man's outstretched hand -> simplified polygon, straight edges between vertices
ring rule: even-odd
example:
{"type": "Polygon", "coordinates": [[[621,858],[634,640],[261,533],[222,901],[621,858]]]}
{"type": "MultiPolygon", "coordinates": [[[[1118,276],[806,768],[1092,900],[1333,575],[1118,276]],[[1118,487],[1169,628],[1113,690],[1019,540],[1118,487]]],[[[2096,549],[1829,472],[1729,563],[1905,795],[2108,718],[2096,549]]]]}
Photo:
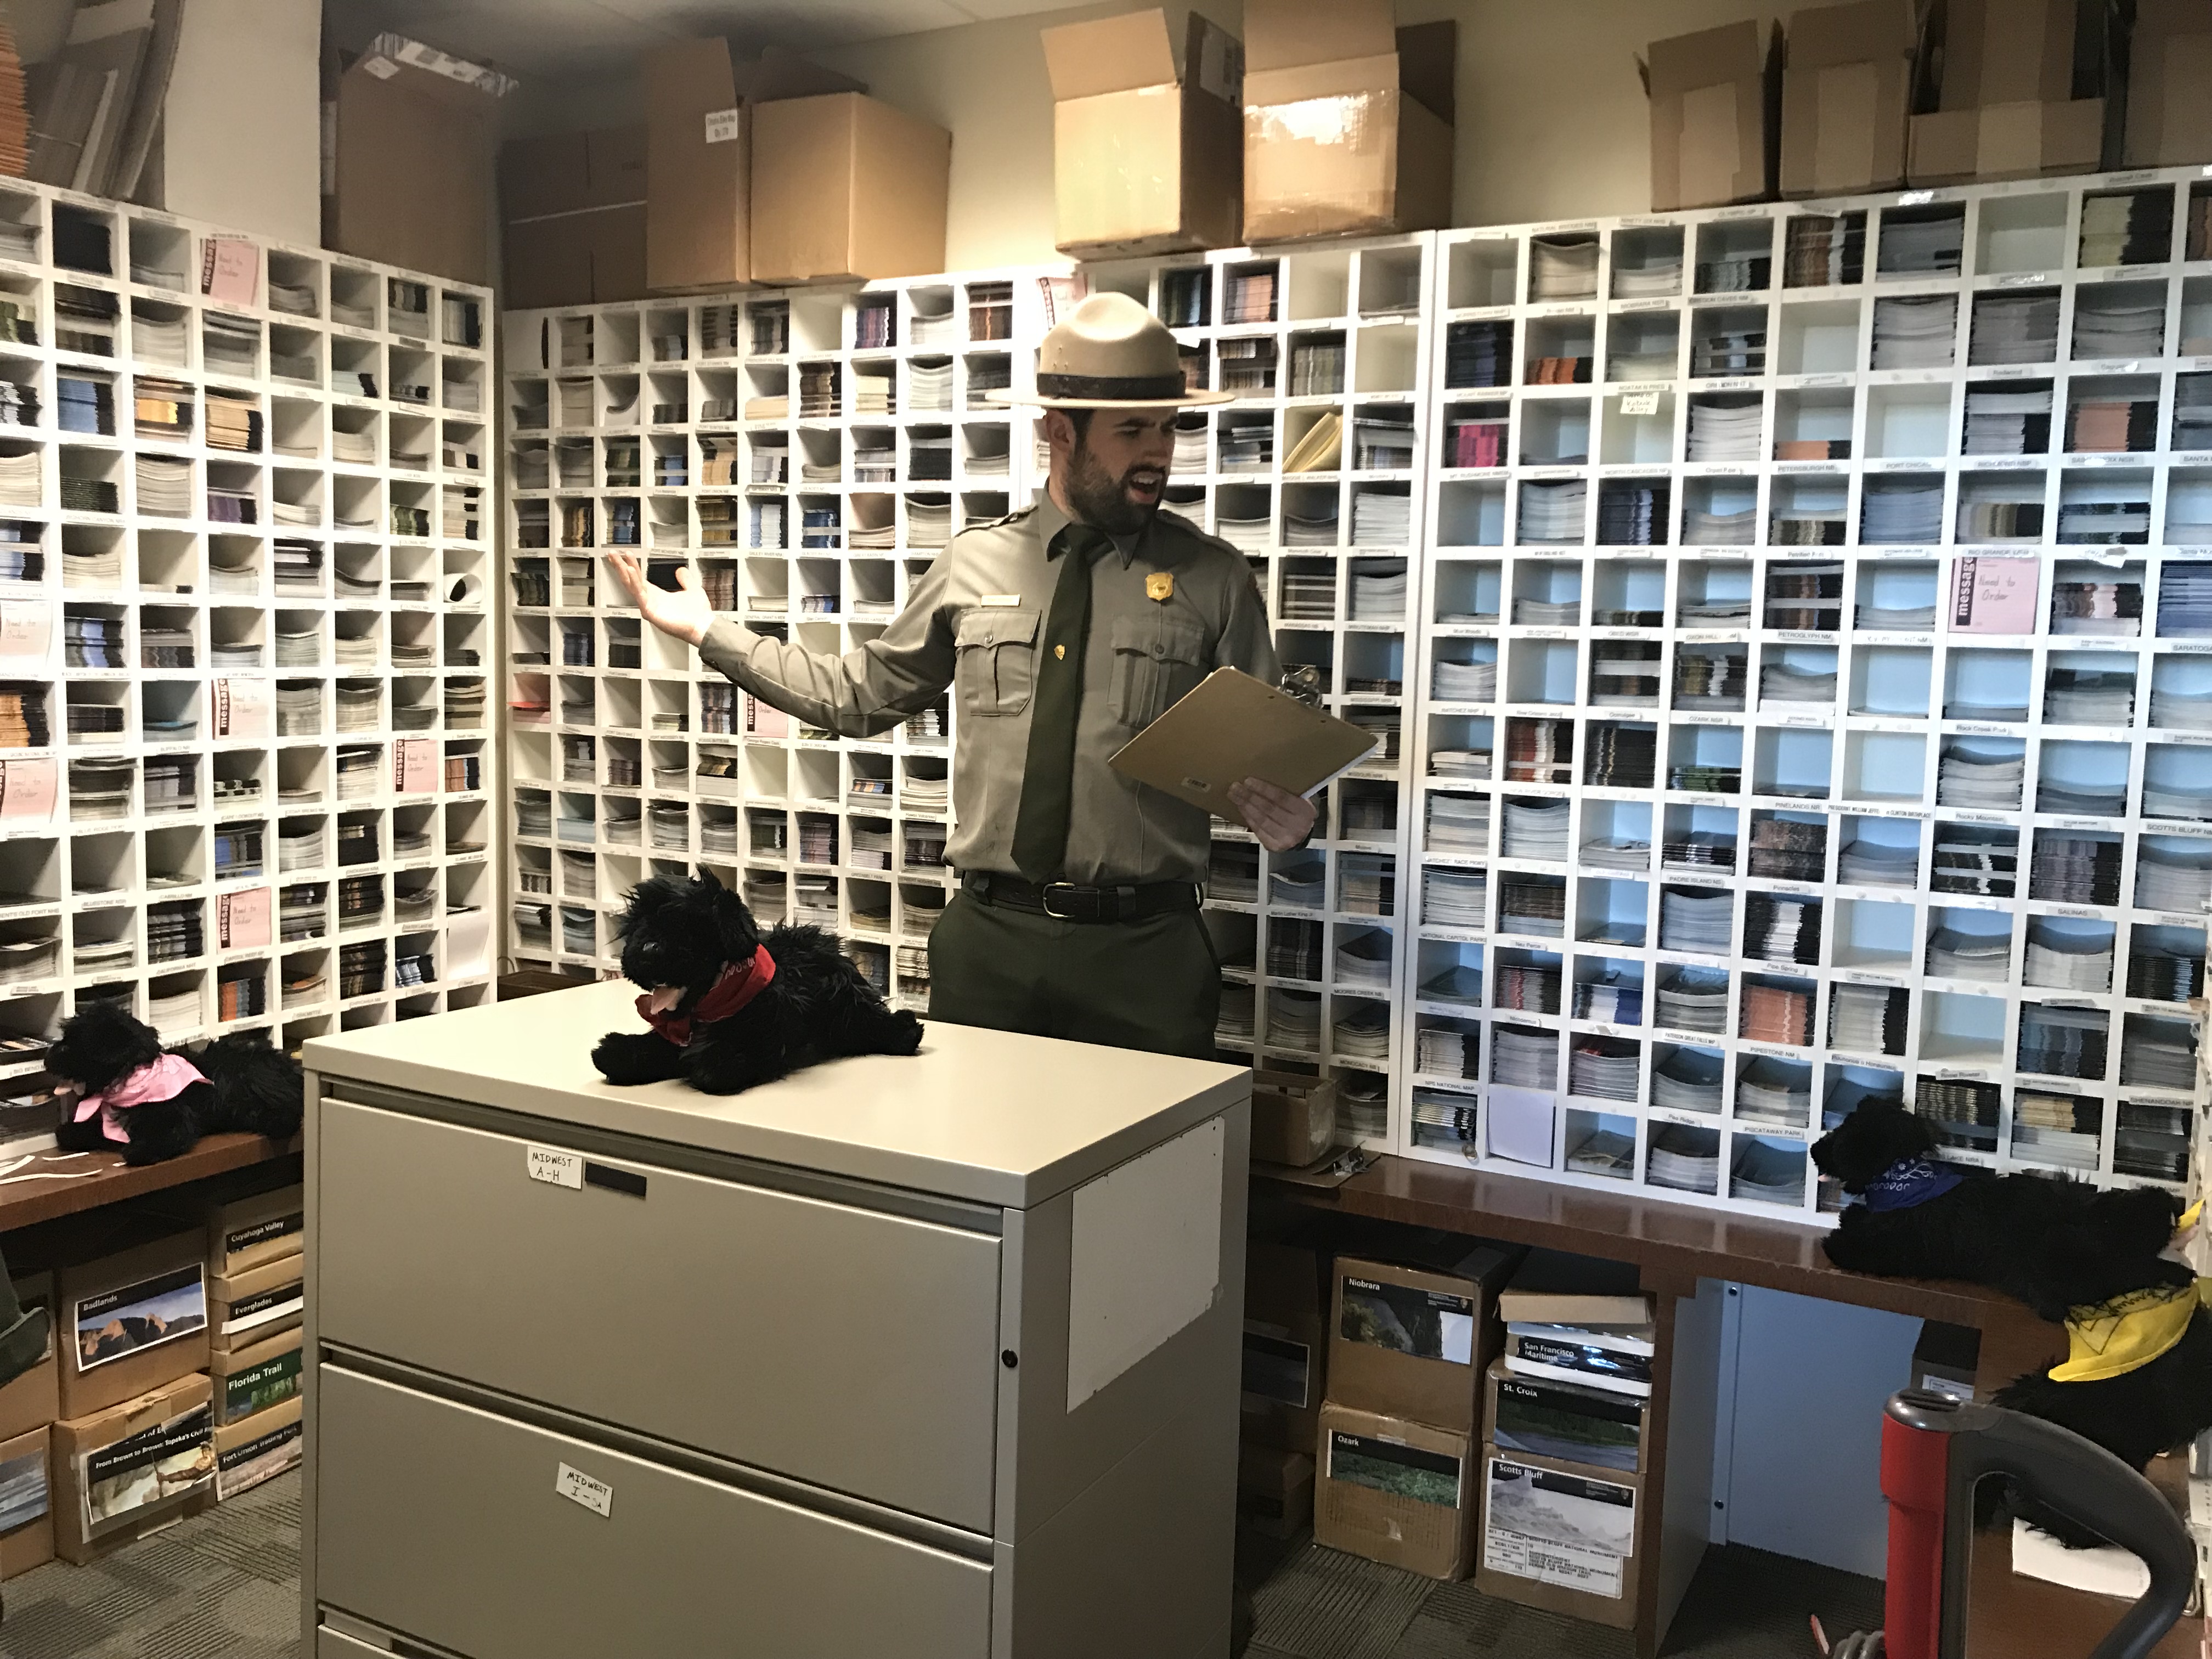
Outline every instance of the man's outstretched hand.
{"type": "Polygon", "coordinates": [[[1255,776],[1230,786],[1227,793],[1245,823],[1270,853],[1283,853],[1301,844],[1311,832],[1318,812],[1314,802],[1255,776]]]}
{"type": "Polygon", "coordinates": [[[672,592],[650,583],[638,554],[611,550],[607,556],[617,580],[646,621],[660,631],[695,646],[702,641],[715,619],[711,602],[697,584],[688,564],[678,567],[678,589],[672,592]]]}

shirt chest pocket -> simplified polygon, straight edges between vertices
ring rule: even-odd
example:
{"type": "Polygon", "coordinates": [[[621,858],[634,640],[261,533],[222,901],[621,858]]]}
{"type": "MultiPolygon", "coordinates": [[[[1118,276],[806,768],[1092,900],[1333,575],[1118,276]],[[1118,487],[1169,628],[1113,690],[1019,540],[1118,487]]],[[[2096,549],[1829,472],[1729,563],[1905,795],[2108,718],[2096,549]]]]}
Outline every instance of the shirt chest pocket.
{"type": "Polygon", "coordinates": [[[1117,620],[1113,626],[1114,661],[1111,707],[1117,720],[1139,731],[1160,717],[1174,702],[1195,688],[1208,670],[1206,637],[1200,628],[1158,614],[1117,620]]]}
{"type": "Polygon", "coordinates": [[[971,610],[960,617],[956,630],[956,678],[961,714],[984,717],[1019,714],[1030,702],[1035,684],[1036,639],[1042,614],[1036,610],[988,608],[971,610]]]}

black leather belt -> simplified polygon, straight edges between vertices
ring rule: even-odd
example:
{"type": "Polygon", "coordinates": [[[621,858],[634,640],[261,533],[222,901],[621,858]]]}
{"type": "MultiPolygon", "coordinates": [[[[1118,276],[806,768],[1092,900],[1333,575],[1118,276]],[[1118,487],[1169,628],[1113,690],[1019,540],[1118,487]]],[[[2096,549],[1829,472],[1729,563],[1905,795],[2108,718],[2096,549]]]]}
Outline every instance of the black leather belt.
{"type": "Polygon", "coordinates": [[[1202,889],[1194,883],[1170,882],[1121,885],[1084,885],[1058,881],[1039,884],[1005,873],[970,872],[960,877],[963,890],[983,903],[1082,923],[1130,922],[1174,912],[1196,912],[1202,900],[1202,889]]]}

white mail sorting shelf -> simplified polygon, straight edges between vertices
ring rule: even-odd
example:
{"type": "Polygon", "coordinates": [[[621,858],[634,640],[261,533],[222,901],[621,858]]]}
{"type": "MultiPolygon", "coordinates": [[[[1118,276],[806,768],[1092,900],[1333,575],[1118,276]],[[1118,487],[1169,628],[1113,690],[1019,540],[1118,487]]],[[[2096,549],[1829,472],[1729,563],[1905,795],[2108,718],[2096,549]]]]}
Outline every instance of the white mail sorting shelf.
{"type": "Polygon", "coordinates": [[[321,1659],[426,1644],[470,1659],[648,1659],[735,1650],[785,1659],[1104,1659],[1225,1653],[1230,1613],[1249,1079],[1228,1066],[933,1024],[918,1057],[843,1060],[734,1097],[603,1084],[587,1058],[601,1032],[635,1025],[633,990],[609,982],[310,1043],[308,1417],[302,1614],[321,1659]]]}

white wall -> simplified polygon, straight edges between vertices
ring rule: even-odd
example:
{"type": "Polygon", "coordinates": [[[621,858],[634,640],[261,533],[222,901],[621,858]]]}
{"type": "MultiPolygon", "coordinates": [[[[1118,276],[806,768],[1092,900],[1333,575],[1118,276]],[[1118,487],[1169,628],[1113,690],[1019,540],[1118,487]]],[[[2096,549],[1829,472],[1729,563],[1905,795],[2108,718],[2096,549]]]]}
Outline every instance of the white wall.
{"type": "MultiPolygon", "coordinates": [[[[1641,210],[1649,204],[1647,106],[1633,61],[1647,41],[1776,11],[1741,0],[1397,0],[1401,23],[1457,20],[1455,223],[1511,223],[1641,210]]],[[[878,95],[948,128],[954,136],[947,261],[952,270],[1049,260],[1053,254],[1052,103],[1038,33],[1041,27],[1135,9],[1118,3],[911,35],[815,54],[822,63],[866,81],[878,95]]],[[[509,137],[642,119],[641,96],[634,76],[618,74],[565,87],[528,87],[508,104],[509,137]]],[[[1243,0],[1200,0],[1196,9],[1241,34],[1243,0]]],[[[1190,6],[1185,0],[1165,5],[1177,36],[1190,6]]]]}
{"type": "Polygon", "coordinates": [[[172,212],[312,246],[320,241],[319,52],[322,35],[319,0],[189,0],[165,111],[163,204],[172,212]]]}

